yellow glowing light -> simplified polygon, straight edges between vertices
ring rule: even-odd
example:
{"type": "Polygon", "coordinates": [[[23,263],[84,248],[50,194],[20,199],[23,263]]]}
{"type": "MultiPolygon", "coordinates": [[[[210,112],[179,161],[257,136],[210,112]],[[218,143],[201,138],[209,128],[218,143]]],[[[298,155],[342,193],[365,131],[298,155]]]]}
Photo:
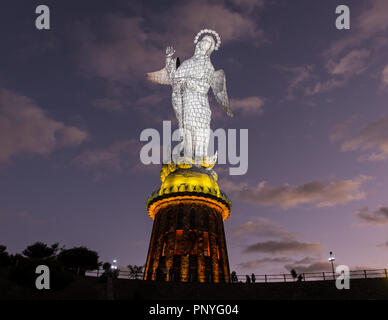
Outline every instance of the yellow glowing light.
{"type": "Polygon", "coordinates": [[[196,202],[194,203],[202,202],[218,211],[222,216],[224,222],[230,215],[230,208],[225,204],[221,201],[206,197],[186,195],[184,196],[175,196],[161,199],[154,202],[149,205],[148,210],[148,214],[153,220],[156,214],[163,208],[167,206],[173,205],[177,205],[180,203],[189,203],[196,202]]]}
{"type": "Polygon", "coordinates": [[[203,202],[219,211],[225,221],[229,217],[231,208],[231,203],[227,196],[221,192],[217,183],[217,175],[214,173],[206,173],[188,168],[184,168],[181,164],[173,164],[163,165],[161,171],[161,179],[162,183],[160,188],[149,196],[147,202],[148,215],[153,219],[161,207],[183,201],[196,201],[203,202]]]}

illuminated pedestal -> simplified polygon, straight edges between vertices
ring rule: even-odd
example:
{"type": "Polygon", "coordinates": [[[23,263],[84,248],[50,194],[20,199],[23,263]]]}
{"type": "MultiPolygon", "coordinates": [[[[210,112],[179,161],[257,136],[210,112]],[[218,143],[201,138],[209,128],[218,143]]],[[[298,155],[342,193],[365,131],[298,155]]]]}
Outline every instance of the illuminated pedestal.
{"type": "Polygon", "coordinates": [[[148,214],[154,221],[147,258],[144,279],[149,280],[157,280],[191,282],[230,282],[230,271],[223,222],[230,216],[231,203],[227,196],[221,192],[216,181],[217,177],[214,171],[195,167],[186,168],[169,164],[162,167],[161,175],[162,185],[160,189],[151,194],[147,201],[148,214]]]}

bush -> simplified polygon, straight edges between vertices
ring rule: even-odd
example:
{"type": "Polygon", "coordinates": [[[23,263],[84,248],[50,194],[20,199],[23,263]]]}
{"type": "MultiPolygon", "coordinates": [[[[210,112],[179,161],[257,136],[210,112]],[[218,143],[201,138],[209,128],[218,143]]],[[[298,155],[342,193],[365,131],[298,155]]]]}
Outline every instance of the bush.
{"type": "Polygon", "coordinates": [[[39,274],[36,274],[35,271],[38,265],[45,265],[49,267],[50,273],[50,289],[56,290],[63,289],[73,281],[74,275],[70,271],[66,270],[60,262],[53,258],[41,259],[30,259],[18,256],[17,263],[10,268],[9,277],[10,281],[26,287],[32,288],[36,288],[35,282],[39,274]]]}
{"type": "Polygon", "coordinates": [[[8,266],[10,263],[10,257],[8,253],[6,251],[7,246],[0,245],[0,267],[8,266]]]}

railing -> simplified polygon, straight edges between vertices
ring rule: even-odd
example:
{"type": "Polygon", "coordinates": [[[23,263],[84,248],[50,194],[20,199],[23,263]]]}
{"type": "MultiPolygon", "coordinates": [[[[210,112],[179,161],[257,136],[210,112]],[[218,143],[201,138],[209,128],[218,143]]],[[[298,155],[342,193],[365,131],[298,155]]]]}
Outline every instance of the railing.
{"type": "MultiPolygon", "coordinates": [[[[138,273],[136,274],[126,270],[117,270],[118,278],[125,279],[135,279],[142,280],[143,278],[143,273],[138,273]]],[[[104,272],[103,268],[98,270],[88,271],[86,272],[86,276],[95,277],[100,277],[104,272]]]]}
{"type": "MultiPolygon", "coordinates": [[[[350,271],[350,279],[382,278],[388,278],[388,269],[377,269],[375,270],[356,270],[350,271]]],[[[255,275],[255,281],[253,282],[259,283],[292,282],[298,281],[298,278],[294,278],[290,273],[283,273],[285,274],[267,275],[255,275]]],[[[316,272],[312,273],[301,273],[300,276],[299,281],[316,281],[333,280],[339,275],[332,272],[316,272]]],[[[143,273],[139,273],[135,274],[131,272],[124,270],[120,270],[118,273],[118,278],[125,279],[134,279],[143,280],[143,273]]],[[[86,276],[97,277],[101,276],[104,271],[100,269],[86,272],[86,276]]],[[[246,275],[237,275],[237,282],[246,282],[246,275]]],[[[249,275],[251,283],[252,281],[252,275],[249,275]]]]}
{"type": "MultiPolygon", "coordinates": [[[[309,273],[300,273],[297,277],[293,277],[290,273],[279,274],[275,275],[255,275],[254,282],[265,282],[263,283],[272,282],[285,282],[306,281],[319,281],[332,280],[336,279],[339,275],[335,273],[331,272],[313,272],[309,273]]],[[[374,270],[353,270],[349,272],[350,279],[355,279],[378,278],[388,278],[388,269],[378,269],[374,270]]],[[[247,282],[247,278],[246,275],[237,275],[238,282],[247,282]]],[[[253,282],[252,279],[252,275],[249,275],[250,279],[249,281],[253,282]]]]}

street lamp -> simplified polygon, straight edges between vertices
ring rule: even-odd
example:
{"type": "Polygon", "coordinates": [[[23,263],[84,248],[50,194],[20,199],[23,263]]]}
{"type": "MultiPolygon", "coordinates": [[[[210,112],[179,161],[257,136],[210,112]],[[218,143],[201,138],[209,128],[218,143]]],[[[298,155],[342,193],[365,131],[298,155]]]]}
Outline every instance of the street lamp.
{"type": "Polygon", "coordinates": [[[111,268],[112,270],[116,270],[117,268],[117,259],[113,259],[113,264],[112,262],[111,268]]]}
{"type": "Polygon", "coordinates": [[[332,268],[333,278],[335,279],[334,264],[335,258],[332,251],[331,253],[330,251],[330,255],[328,259],[331,263],[332,268]]]}

